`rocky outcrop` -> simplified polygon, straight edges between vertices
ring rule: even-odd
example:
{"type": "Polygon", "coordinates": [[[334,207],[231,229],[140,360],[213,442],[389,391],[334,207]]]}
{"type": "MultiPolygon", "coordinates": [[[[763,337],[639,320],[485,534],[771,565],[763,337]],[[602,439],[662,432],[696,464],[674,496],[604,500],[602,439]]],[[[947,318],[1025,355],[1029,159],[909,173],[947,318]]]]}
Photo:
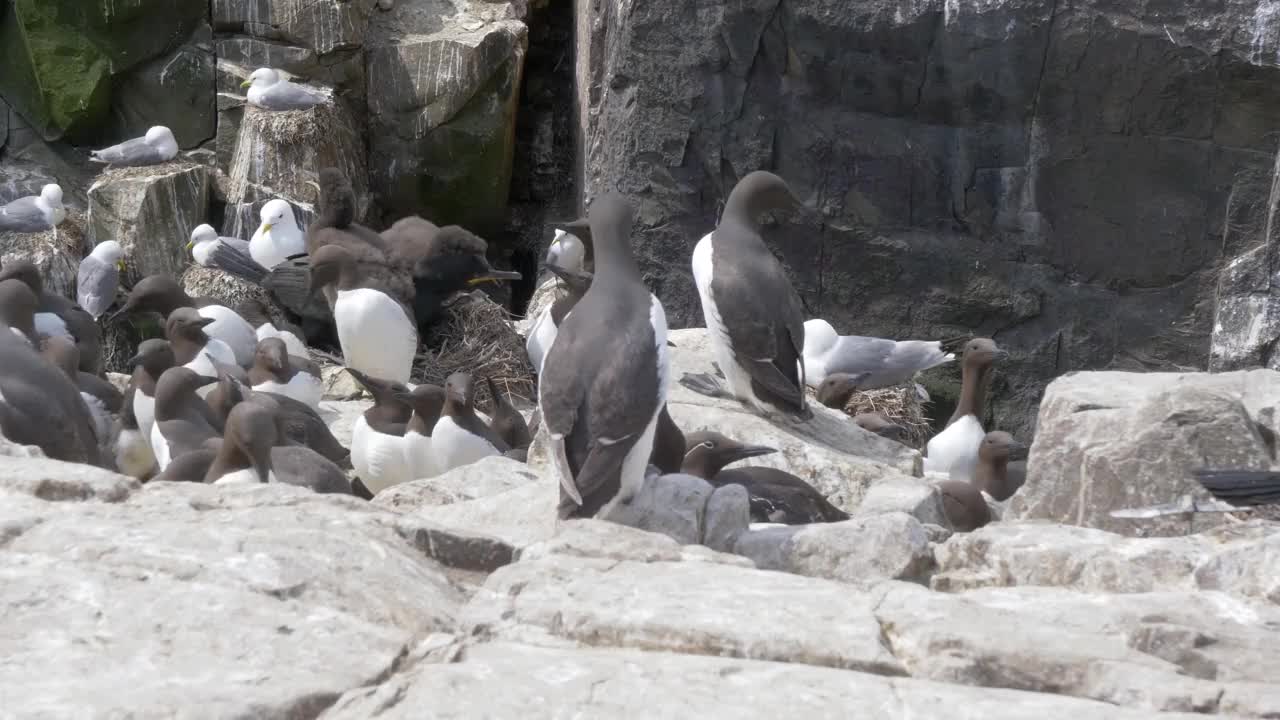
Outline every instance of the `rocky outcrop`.
{"type": "MultiPolygon", "coordinates": [[[[85,3],[75,0],[18,0],[6,4],[4,20],[0,23],[0,51],[6,71],[0,78],[0,93],[49,141],[65,135],[83,138],[100,134],[98,124],[107,119],[113,92],[113,78],[148,60],[163,55],[172,45],[191,35],[207,11],[201,4],[174,0],[139,0],[119,3],[111,2],[85,3]]],[[[139,136],[154,122],[127,128],[127,136],[139,136]]]]}
{"type": "Polygon", "coordinates": [[[832,579],[865,587],[887,579],[920,581],[928,577],[933,565],[928,533],[916,519],[902,512],[866,514],[848,521],[756,530],[738,537],[733,546],[734,551],[752,559],[759,568],[832,579]]]}
{"type": "Polygon", "coordinates": [[[463,224],[484,232],[506,210],[515,140],[516,112],[527,42],[523,3],[455,2],[448,0],[399,0],[389,11],[374,15],[366,54],[367,98],[370,127],[370,179],[391,218],[419,212],[441,224],[463,224]],[[438,20],[446,11],[459,13],[448,24],[438,20]]]}
{"type": "MultiPolygon", "coordinates": [[[[1047,387],[1029,460],[1027,484],[1011,499],[1005,519],[1043,519],[1130,534],[1186,534],[1188,518],[1175,516],[1142,521],[1110,518],[1109,511],[1174,502],[1186,495],[1208,498],[1190,474],[1195,469],[1269,469],[1274,458],[1276,437],[1280,424],[1274,408],[1280,397],[1280,373],[1268,369],[1218,374],[1071,373],[1056,380],[1047,387]]],[[[1222,515],[1197,516],[1196,524],[1222,522],[1222,515]]]]}
{"type": "Polygon", "coordinates": [[[1277,77],[1275,12],[1269,0],[1168,13],[1150,6],[1090,0],[1071,4],[1036,0],[895,3],[815,1],[705,6],[668,0],[634,6],[578,1],[578,104],[583,172],[588,196],[617,187],[638,205],[642,261],[673,326],[703,324],[687,261],[690,245],[714,226],[721,204],[737,179],[755,169],[774,169],[821,212],[787,220],[765,232],[812,314],[830,318],[841,331],[901,338],[941,338],[971,331],[993,337],[1014,354],[995,376],[995,425],[1029,438],[1042,388],[1068,369],[1182,370],[1207,366],[1218,261],[1254,246],[1265,223],[1275,150],[1272,119],[1280,115],[1280,93],[1259,91],[1277,77]]]}
{"type": "Polygon", "coordinates": [[[22,233],[0,232],[0,264],[19,259],[31,260],[40,272],[46,290],[70,298],[75,298],[76,278],[80,259],[87,250],[83,247],[85,236],[84,228],[85,216],[73,210],[56,229],[37,233],[22,233]]]}
{"type": "Polygon", "coordinates": [[[180,147],[194,148],[214,137],[216,126],[215,100],[210,90],[213,86],[215,62],[211,30],[203,23],[188,42],[169,53],[134,68],[118,81],[112,97],[112,111],[119,136],[142,135],[149,126],[162,125],[169,127],[180,147]]]}
{"type": "Polygon", "coordinates": [[[208,169],[204,166],[184,163],[170,163],[166,165],[105,171],[89,189],[89,241],[93,245],[106,240],[116,240],[125,250],[126,274],[133,283],[149,274],[164,273],[176,278],[180,276],[187,262],[186,244],[192,229],[207,217],[210,185],[208,169]]]}

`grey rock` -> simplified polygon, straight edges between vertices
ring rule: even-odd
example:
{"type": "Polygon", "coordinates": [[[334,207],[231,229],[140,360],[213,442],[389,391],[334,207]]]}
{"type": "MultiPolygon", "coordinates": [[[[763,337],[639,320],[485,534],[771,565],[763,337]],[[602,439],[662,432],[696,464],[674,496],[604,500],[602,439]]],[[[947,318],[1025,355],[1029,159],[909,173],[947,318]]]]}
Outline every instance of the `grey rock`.
{"type": "Polygon", "coordinates": [[[213,0],[211,6],[212,22],[216,31],[243,33],[256,37],[282,41],[306,48],[321,56],[337,50],[356,48],[364,43],[368,22],[375,0],[350,0],[343,2],[308,2],[304,0],[213,0]]]}
{"type": "Polygon", "coordinates": [[[137,480],[111,471],[80,463],[71,463],[45,458],[38,447],[16,445],[0,437],[0,445],[6,458],[0,465],[0,491],[25,494],[43,501],[58,502],[94,501],[111,503],[122,502],[141,487],[137,480]]]}
{"type": "Polygon", "coordinates": [[[1280,597],[1280,568],[1273,548],[1280,547],[1280,526],[1259,520],[1178,538],[1126,538],[1100,530],[1042,523],[994,523],[972,533],[955,535],[933,549],[937,568],[930,582],[935,589],[950,592],[989,586],[1052,586],[1096,593],[1126,593],[1167,591],[1212,590],[1276,602],[1280,597]]]}
{"type": "Polygon", "coordinates": [[[439,223],[463,224],[483,234],[493,227],[493,219],[505,212],[511,175],[517,104],[527,43],[527,27],[518,20],[485,20],[470,12],[483,5],[446,3],[439,0],[406,0],[372,18],[366,51],[367,99],[369,122],[371,183],[390,218],[419,212],[439,223]]]}
{"type": "Polygon", "coordinates": [[[680,474],[646,477],[641,489],[629,503],[619,504],[603,519],[636,528],[669,536],[681,544],[694,544],[703,541],[703,519],[708,501],[715,489],[701,478],[680,474]]]}
{"type": "Polygon", "coordinates": [[[74,298],[77,274],[82,251],[80,240],[83,236],[79,225],[84,217],[72,218],[69,213],[68,218],[55,229],[34,233],[0,232],[0,264],[20,259],[32,260],[39,271],[46,291],[68,298],[74,298]]]}
{"type": "Polygon", "coordinates": [[[884,478],[870,486],[854,514],[859,516],[880,514],[890,512],[904,512],[916,518],[920,523],[944,526],[948,524],[943,513],[940,495],[933,483],[925,479],[899,475],[884,478]]]}
{"type": "Polygon", "coordinates": [[[245,90],[239,86],[253,71],[261,67],[269,67],[286,73],[298,81],[304,80],[316,81],[333,87],[340,92],[348,92],[357,97],[364,96],[364,69],[361,53],[357,50],[339,50],[322,56],[313,49],[254,37],[231,36],[219,38],[214,45],[219,65],[217,84],[219,92],[244,97],[245,90]]]}
{"type": "Polygon", "coordinates": [[[712,549],[723,552],[732,552],[738,537],[747,532],[750,524],[749,496],[745,488],[739,485],[729,485],[715,489],[707,503],[704,519],[703,543],[712,549]]]}
{"type": "Polygon", "coordinates": [[[905,513],[898,512],[859,517],[838,523],[822,523],[752,531],[738,537],[734,551],[752,559],[757,567],[836,580],[864,587],[887,579],[924,580],[933,565],[929,535],[918,521],[905,513]]]}
{"type": "Polygon", "coordinates": [[[350,374],[341,365],[323,365],[321,369],[323,382],[325,388],[323,396],[325,400],[353,400],[359,397],[364,391],[350,374]]]}
{"type": "MultiPolygon", "coordinates": [[[[112,110],[118,134],[123,137],[141,137],[150,126],[163,125],[170,129],[181,148],[193,148],[214,137],[216,124],[215,97],[213,90],[215,61],[212,47],[207,43],[188,43],[163,56],[132,69],[117,80],[117,88],[112,94],[112,110]]],[[[202,34],[207,36],[209,31],[206,26],[202,34]]]]}
{"type": "MultiPolygon", "coordinates": [[[[519,484],[507,491],[470,500],[457,501],[446,505],[422,505],[413,510],[411,514],[444,527],[496,537],[518,548],[552,537],[556,530],[556,505],[558,501],[558,485],[541,478],[539,481],[519,484]]],[[[504,459],[510,465],[520,465],[515,461],[504,459]]]]}
{"type": "MultiPolygon", "coordinates": [[[[1052,382],[1046,391],[1029,460],[1027,484],[1008,502],[1005,520],[1048,519],[1129,534],[1169,535],[1187,533],[1187,518],[1173,517],[1139,521],[1109,517],[1109,511],[1172,502],[1188,494],[1208,498],[1190,474],[1197,468],[1269,469],[1272,453],[1264,434],[1274,437],[1278,420],[1273,406],[1280,400],[1280,373],[1262,370],[1219,374],[1125,373],[1072,373],[1052,382]]],[[[1195,518],[1201,526],[1223,521],[1221,514],[1195,518]]]]}
{"type": "Polygon", "coordinates": [[[883,643],[870,596],[851,593],[845,584],[716,563],[624,560],[549,555],[508,565],[491,575],[462,613],[462,626],[467,633],[500,640],[544,637],[592,644],[700,655],[795,662],[902,676],[906,671],[883,643]],[[769,597],[769,622],[761,623],[759,599],[769,597]]]}
{"type": "Polygon", "coordinates": [[[164,274],[179,277],[187,264],[186,244],[192,229],[207,218],[210,181],[208,168],[201,165],[170,163],[156,166],[104,171],[89,189],[89,240],[92,245],[108,240],[118,241],[125,251],[126,275],[130,285],[151,274],[164,274]]]}
{"type": "Polygon", "coordinates": [[[7,542],[0,558],[1,639],[19,665],[0,675],[7,712],[23,717],[44,714],[85,717],[113,714],[172,716],[200,706],[201,712],[223,716],[314,716],[344,692],[385,677],[424,635],[451,627],[462,598],[439,565],[401,535],[402,518],[352,498],[325,496],[278,484],[235,488],[161,483],[144,487],[120,502],[25,505],[38,519],[7,542]]]}
{"type": "Polygon", "coordinates": [[[562,555],[574,557],[652,562],[710,562],[741,567],[752,567],[750,560],[734,555],[713,551],[702,545],[681,545],[667,535],[645,531],[606,521],[593,519],[573,519],[561,523],[554,537],[528,545],[520,551],[521,561],[530,561],[554,555],[562,555]]]}
{"type": "Polygon", "coordinates": [[[491,456],[474,463],[457,468],[436,477],[416,480],[389,487],[378,494],[373,501],[376,505],[410,513],[422,507],[447,505],[497,495],[522,486],[538,482],[539,478],[522,463],[500,456],[491,456]]]}
{"type": "Polygon", "coordinates": [[[605,648],[546,648],[507,641],[457,647],[447,664],[422,663],[376,687],[351,690],[321,716],[322,720],[360,720],[375,716],[389,720],[419,718],[425,706],[440,716],[551,718],[568,716],[626,718],[752,717],[938,717],[954,715],[957,709],[990,720],[1010,720],[1028,717],[1086,717],[1101,720],[1174,720],[1180,716],[1122,709],[1105,703],[1010,690],[977,688],[802,665],[605,648]]]}
{"type": "Polygon", "coordinates": [[[1215,593],[1165,593],[1095,596],[1054,588],[1033,587],[969,592],[957,595],[931,592],[919,587],[897,584],[883,587],[874,612],[885,631],[885,640],[914,677],[968,685],[982,685],[1077,696],[1146,710],[1212,713],[1220,711],[1220,699],[1232,694],[1237,712],[1253,717],[1275,712],[1275,694],[1265,691],[1266,673],[1261,668],[1274,661],[1277,609],[1249,604],[1215,593]]]}

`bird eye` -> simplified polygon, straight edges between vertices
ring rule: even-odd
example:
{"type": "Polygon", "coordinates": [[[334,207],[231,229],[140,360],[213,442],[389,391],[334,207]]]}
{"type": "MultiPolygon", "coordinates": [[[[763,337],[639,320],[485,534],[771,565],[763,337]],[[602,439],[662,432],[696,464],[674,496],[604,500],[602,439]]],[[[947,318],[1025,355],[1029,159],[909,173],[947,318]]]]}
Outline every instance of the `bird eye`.
{"type": "Polygon", "coordinates": [[[712,441],[708,440],[700,443],[700,447],[707,449],[714,449],[715,445],[712,441]]]}

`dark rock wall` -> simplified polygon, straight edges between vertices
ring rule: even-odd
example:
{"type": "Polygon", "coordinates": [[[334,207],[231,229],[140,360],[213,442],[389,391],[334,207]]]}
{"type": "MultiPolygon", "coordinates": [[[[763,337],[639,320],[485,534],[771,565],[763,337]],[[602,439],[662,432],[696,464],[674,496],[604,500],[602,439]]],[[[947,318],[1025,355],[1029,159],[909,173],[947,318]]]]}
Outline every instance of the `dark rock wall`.
{"type": "MultiPolygon", "coordinates": [[[[688,263],[694,243],[713,226],[731,186],[750,170],[771,168],[822,209],[818,218],[785,218],[767,234],[812,313],[831,319],[842,332],[905,338],[949,337],[968,331],[993,336],[1015,355],[996,376],[993,426],[1027,433],[1046,381],[1067,370],[1204,368],[1208,361],[1217,271],[1224,257],[1255,245],[1270,184],[1280,100],[1280,4],[1272,2],[1136,3],[1059,0],[926,1],[810,0],[600,2],[577,0],[580,137],[588,196],[613,187],[636,199],[644,267],[674,326],[703,323],[688,263]]],[[[945,397],[956,373],[940,373],[929,384],[945,397]]]]}

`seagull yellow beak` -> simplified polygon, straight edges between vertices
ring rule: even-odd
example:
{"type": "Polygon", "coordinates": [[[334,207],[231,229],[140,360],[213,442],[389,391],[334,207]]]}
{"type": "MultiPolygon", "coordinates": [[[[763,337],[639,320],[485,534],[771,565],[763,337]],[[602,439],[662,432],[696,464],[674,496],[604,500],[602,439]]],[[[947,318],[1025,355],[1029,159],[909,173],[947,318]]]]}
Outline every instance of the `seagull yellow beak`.
{"type": "Polygon", "coordinates": [[[187,251],[189,251],[193,249],[194,243],[190,241],[185,246],[187,251]]]}
{"type": "Polygon", "coordinates": [[[492,277],[487,276],[474,278],[468,280],[468,285],[473,287],[487,282],[497,283],[499,279],[492,277]]]}
{"type": "Polygon", "coordinates": [[[251,80],[244,80],[240,85],[241,88],[246,88],[250,86],[251,86],[252,82],[251,80]]]}
{"type": "Polygon", "coordinates": [[[264,223],[262,227],[262,229],[264,233],[269,232],[273,228],[272,224],[268,223],[264,223]]]}
{"type": "Polygon", "coordinates": [[[117,261],[117,267],[120,272],[124,272],[126,268],[124,261],[122,259],[117,261]]]}

